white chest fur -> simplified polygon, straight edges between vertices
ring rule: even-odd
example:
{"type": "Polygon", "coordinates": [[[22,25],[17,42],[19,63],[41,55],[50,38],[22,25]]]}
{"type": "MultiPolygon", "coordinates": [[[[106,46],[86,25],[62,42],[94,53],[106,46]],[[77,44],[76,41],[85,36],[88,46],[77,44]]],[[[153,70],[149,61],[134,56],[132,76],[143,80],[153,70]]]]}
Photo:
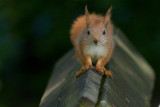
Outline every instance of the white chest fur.
{"type": "Polygon", "coordinates": [[[84,51],[86,54],[91,56],[92,60],[96,61],[99,57],[104,56],[105,56],[107,51],[107,47],[102,45],[93,45],[95,44],[87,46],[86,46],[84,51]]]}

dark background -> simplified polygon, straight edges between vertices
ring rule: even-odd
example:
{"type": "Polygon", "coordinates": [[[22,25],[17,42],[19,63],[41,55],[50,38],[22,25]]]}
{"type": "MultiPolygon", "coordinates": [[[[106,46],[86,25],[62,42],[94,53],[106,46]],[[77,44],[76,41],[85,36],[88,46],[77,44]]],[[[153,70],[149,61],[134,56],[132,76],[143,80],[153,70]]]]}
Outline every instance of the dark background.
{"type": "Polygon", "coordinates": [[[69,36],[69,31],[72,23],[75,18],[79,15],[84,14],[84,7],[87,2],[88,8],[90,12],[94,12],[104,14],[111,5],[113,6],[113,15],[112,19],[116,26],[120,28],[123,32],[133,44],[138,51],[145,57],[154,69],[156,74],[156,78],[155,87],[152,100],[152,106],[158,104],[160,100],[160,68],[159,64],[160,56],[160,1],[150,0],[95,0],[97,1],[90,0],[86,1],[82,0],[42,0],[44,1],[36,0],[0,0],[0,107],[34,107],[38,106],[41,97],[44,91],[51,73],[54,65],[56,61],[68,51],[72,48],[69,36]]]}

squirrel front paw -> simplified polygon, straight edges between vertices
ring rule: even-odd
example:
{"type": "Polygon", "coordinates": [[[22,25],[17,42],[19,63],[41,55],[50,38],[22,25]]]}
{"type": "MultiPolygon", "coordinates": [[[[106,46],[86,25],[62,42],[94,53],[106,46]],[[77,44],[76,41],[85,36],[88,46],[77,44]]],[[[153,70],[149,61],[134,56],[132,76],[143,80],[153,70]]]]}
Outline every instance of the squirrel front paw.
{"type": "Polygon", "coordinates": [[[100,74],[104,74],[106,69],[103,67],[96,67],[96,71],[100,73],[100,74]]]}
{"type": "Polygon", "coordinates": [[[82,66],[80,70],[76,72],[76,79],[78,77],[85,72],[90,68],[92,68],[92,66],[82,66]]]}
{"type": "Polygon", "coordinates": [[[113,78],[113,76],[111,72],[109,71],[111,70],[106,70],[105,73],[106,77],[108,75],[112,80],[113,78]]]}
{"type": "Polygon", "coordinates": [[[101,74],[105,74],[107,77],[107,75],[111,78],[113,78],[113,76],[111,72],[109,71],[111,70],[106,70],[106,68],[104,67],[96,67],[97,72],[99,72],[101,74]]]}

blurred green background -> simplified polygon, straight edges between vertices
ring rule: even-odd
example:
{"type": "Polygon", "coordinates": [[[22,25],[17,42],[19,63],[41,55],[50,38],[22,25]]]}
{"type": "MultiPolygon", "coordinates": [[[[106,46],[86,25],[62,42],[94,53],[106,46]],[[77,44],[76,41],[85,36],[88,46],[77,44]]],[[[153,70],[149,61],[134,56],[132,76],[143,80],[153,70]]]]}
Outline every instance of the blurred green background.
{"type": "Polygon", "coordinates": [[[68,51],[72,48],[69,36],[69,31],[72,23],[75,18],[80,15],[84,13],[84,8],[85,4],[88,4],[88,8],[90,12],[94,12],[104,14],[111,5],[113,6],[113,15],[112,19],[116,26],[120,28],[123,32],[133,44],[135,47],[145,58],[151,64],[155,71],[156,75],[156,81],[152,99],[152,105],[156,106],[160,100],[160,68],[159,64],[160,58],[160,12],[160,1],[156,0],[95,0],[97,1],[89,0],[42,0],[44,1],[36,0],[0,0],[0,107],[34,107],[38,106],[41,97],[44,91],[53,68],[56,61],[68,51]]]}

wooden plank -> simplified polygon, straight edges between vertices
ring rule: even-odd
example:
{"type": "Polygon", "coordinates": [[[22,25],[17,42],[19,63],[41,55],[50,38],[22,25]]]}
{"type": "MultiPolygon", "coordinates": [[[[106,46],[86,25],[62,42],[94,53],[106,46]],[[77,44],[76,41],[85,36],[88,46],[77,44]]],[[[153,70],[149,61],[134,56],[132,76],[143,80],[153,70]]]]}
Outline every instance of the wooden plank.
{"type": "Polygon", "coordinates": [[[52,107],[50,106],[60,107],[64,106],[69,107],[75,107],[77,104],[77,107],[80,103],[77,102],[81,102],[81,105],[85,105],[84,100],[91,105],[95,105],[98,96],[100,84],[102,76],[98,74],[97,73],[97,72],[90,70],[88,72],[81,76],[77,79],[75,77],[75,73],[79,68],[80,70],[80,66],[76,60],[74,55],[74,51],[72,49],[72,51],[68,53],[65,57],[61,59],[56,66],[50,81],[48,86],[41,100],[41,102],[40,106],[45,107],[52,107]],[[86,100],[89,99],[88,101],[86,100]]]}
{"type": "Polygon", "coordinates": [[[114,77],[114,79],[113,80],[105,78],[103,78],[104,80],[103,89],[101,93],[103,93],[100,98],[100,100],[98,106],[103,107],[127,107],[125,106],[132,107],[146,107],[150,106],[150,102],[151,94],[153,86],[154,76],[153,71],[139,53],[135,51],[135,50],[123,36],[121,32],[117,31],[117,33],[115,33],[120,35],[115,38],[116,39],[116,43],[117,43],[114,54],[113,53],[112,64],[111,69],[113,73],[114,77]]]}
{"type": "Polygon", "coordinates": [[[149,65],[143,58],[134,48],[118,29],[115,29],[115,35],[116,45],[111,62],[111,71],[114,75],[114,79],[110,79],[97,73],[97,72],[90,69],[88,72],[76,79],[75,76],[76,71],[80,69],[81,65],[77,61],[75,57],[74,50],[72,50],[65,55],[56,65],[48,85],[41,99],[40,107],[96,107],[123,107],[127,106],[132,107],[132,106],[137,107],[143,107],[150,106],[150,100],[153,86],[154,82],[154,74],[152,69],[149,65]]]}

